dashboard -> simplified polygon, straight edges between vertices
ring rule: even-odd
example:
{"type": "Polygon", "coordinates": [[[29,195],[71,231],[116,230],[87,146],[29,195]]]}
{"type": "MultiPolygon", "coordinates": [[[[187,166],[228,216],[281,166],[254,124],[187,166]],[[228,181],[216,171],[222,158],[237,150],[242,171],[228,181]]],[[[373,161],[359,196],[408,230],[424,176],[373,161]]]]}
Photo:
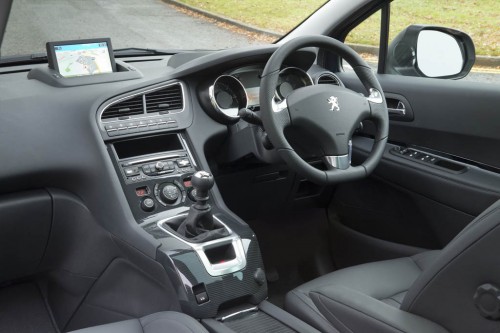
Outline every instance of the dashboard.
{"type": "MultiPolygon", "coordinates": [[[[3,158],[0,181],[5,192],[34,188],[52,187],[64,189],[78,196],[106,229],[153,257],[159,244],[149,235],[135,231],[140,224],[187,206],[191,203],[189,177],[195,169],[211,170],[211,163],[206,155],[207,146],[220,144],[221,140],[226,142],[219,150],[233,151],[225,157],[227,163],[240,159],[256,148],[262,130],[239,119],[238,110],[245,108],[258,113],[260,76],[266,62],[277,47],[272,45],[212,52],[182,53],[170,56],[136,57],[116,60],[117,72],[84,77],[58,78],[53,76],[46,64],[0,68],[0,88],[4,93],[0,97],[2,121],[0,125],[1,154],[3,158]],[[144,206],[144,194],[155,202],[155,209],[144,206]],[[158,137],[166,139],[158,144],[158,137]]],[[[289,92],[311,84],[343,84],[334,74],[314,64],[316,55],[312,50],[300,50],[285,61],[275,95],[276,99],[284,98],[289,92]]],[[[219,192],[214,191],[213,201],[220,207],[226,207],[219,192]]],[[[260,156],[272,155],[272,151],[261,148],[260,156]]]]}

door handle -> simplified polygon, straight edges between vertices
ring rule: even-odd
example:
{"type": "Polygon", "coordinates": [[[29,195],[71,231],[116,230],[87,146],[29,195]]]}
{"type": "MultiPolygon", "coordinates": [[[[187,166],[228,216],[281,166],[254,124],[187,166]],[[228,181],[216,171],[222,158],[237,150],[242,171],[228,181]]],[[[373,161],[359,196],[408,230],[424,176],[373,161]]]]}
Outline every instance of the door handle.
{"type": "Polygon", "coordinates": [[[406,108],[405,104],[401,101],[397,101],[397,104],[395,108],[388,107],[388,111],[390,115],[405,116],[406,114],[406,108]]]}

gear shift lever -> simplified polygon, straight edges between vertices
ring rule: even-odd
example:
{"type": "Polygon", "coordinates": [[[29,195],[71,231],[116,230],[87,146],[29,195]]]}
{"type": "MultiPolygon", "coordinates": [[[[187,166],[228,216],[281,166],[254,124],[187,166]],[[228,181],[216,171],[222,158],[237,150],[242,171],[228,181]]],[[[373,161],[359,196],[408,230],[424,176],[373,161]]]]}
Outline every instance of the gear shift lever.
{"type": "Polygon", "coordinates": [[[207,202],[209,198],[209,190],[213,187],[214,183],[213,176],[209,173],[205,171],[198,171],[192,176],[191,181],[193,188],[194,193],[193,196],[196,200],[196,208],[201,210],[206,209],[210,209],[210,205],[207,202]]]}
{"type": "Polygon", "coordinates": [[[218,222],[214,221],[213,216],[211,211],[211,207],[208,203],[209,197],[209,190],[214,186],[214,179],[212,175],[205,171],[198,171],[192,176],[191,181],[193,188],[196,203],[191,206],[188,214],[177,230],[178,233],[187,238],[191,239],[195,242],[204,242],[228,236],[229,234],[225,227],[218,222]]]}

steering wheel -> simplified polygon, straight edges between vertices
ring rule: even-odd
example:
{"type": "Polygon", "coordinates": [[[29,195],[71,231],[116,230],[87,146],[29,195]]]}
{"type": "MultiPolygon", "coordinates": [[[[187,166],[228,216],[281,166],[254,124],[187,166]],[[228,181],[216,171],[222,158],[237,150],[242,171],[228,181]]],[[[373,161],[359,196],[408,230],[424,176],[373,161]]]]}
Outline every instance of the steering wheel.
{"type": "Polygon", "coordinates": [[[260,87],[260,101],[262,122],[272,144],[286,163],[298,173],[313,182],[327,185],[361,178],[366,176],[373,171],[381,158],[387,141],[389,124],[387,106],[381,86],[367,63],[354,51],[344,44],[332,38],[318,35],[298,37],[284,44],[273,53],[263,70],[260,87]],[[349,89],[333,85],[312,85],[295,90],[281,102],[277,102],[274,98],[279,72],[283,62],[291,53],[305,47],[320,47],[336,53],[350,64],[370,95],[366,97],[349,89]],[[320,170],[312,166],[299,156],[289,143],[284,132],[289,126],[299,130],[320,146],[323,158],[328,167],[326,171],[320,170]],[[351,137],[361,121],[369,118],[375,122],[377,128],[374,145],[368,158],[359,166],[351,166],[351,137]]]}

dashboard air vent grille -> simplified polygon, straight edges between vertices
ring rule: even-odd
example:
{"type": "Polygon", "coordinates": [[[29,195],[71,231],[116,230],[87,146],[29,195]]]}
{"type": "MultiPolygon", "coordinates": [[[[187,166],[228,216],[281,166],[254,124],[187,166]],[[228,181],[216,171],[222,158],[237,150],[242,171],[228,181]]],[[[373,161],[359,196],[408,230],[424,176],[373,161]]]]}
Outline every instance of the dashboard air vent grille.
{"type": "Polygon", "coordinates": [[[106,108],[101,117],[102,119],[106,119],[120,117],[135,115],[144,114],[143,95],[139,95],[134,97],[121,101],[115,104],[113,104],[106,108]]]}
{"type": "Polygon", "coordinates": [[[319,84],[329,84],[333,85],[340,86],[340,83],[338,79],[335,75],[331,74],[327,73],[329,74],[321,74],[318,79],[317,82],[319,84]]]}
{"type": "Polygon", "coordinates": [[[180,84],[175,84],[164,88],[160,89],[146,94],[146,112],[149,113],[164,111],[181,110],[183,109],[184,105],[182,89],[180,84]]]}

